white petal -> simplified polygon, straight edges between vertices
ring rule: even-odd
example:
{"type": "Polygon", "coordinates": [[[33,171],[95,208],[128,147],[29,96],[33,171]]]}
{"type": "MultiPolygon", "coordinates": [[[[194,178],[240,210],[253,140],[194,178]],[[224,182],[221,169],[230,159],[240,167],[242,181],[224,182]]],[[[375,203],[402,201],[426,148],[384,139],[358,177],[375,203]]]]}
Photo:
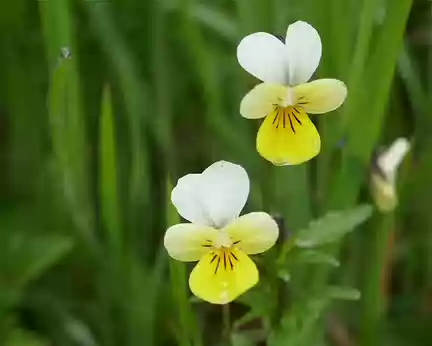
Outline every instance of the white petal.
{"type": "Polygon", "coordinates": [[[406,155],[410,149],[410,144],[408,140],[404,138],[398,138],[393,142],[391,146],[380,155],[377,160],[377,163],[379,167],[386,176],[388,181],[395,184],[396,174],[397,170],[401,163],[403,159],[406,155]]]}
{"type": "Polygon", "coordinates": [[[278,225],[271,216],[263,212],[254,212],[242,216],[227,226],[224,230],[230,237],[236,247],[248,254],[255,254],[263,252],[269,249],[275,244],[279,234],[278,225]]]}
{"type": "Polygon", "coordinates": [[[256,86],[249,92],[245,95],[240,104],[240,113],[243,117],[251,119],[256,119],[264,117],[273,111],[275,107],[274,105],[279,103],[286,98],[287,93],[288,95],[288,90],[285,86],[271,84],[261,83],[256,86]]]}
{"type": "Polygon", "coordinates": [[[288,60],[288,65],[289,69],[288,73],[290,85],[295,85],[307,82],[311,77],[318,66],[321,57],[322,49],[321,40],[317,31],[308,23],[302,21],[298,21],[288,26],[286,38],[286,45],[288,60]]]}
{"type": "Polygon", "coordinates": [[[164,245],[170,256],[177,260],[184,261],[199,261],[205,254],[209,252],[210,246],[218,233],[218,231],[209,227],[192,224],[178,224],[169,228],[166,232],[164,239],[164,245]]]}
{"type": "Polygon", "coordinates": [[[246,36],[239,44],[237,50],[237,57],[240,64],[245,70],[262,81],[268,83],[285,84],[288,82],[286,52],[285,45],[277,38],[269,33],[259,32],[246,36]]]}
{"type": "Polygon", "coordinates": [[[201,174],[189,174],[179,180],[172,193],[171,199],[179,214],[186,219],[194,223],[220,228],[224,226],[238,216],[245,204],[249,193],[249,179],[245,169],[238,165],[224,161],[219,161],[210,166],[201,174]]]}
{"type": "Polygon", "coordinates": [[[202,173],[201,198],[210,217],[216,227],[219,228],[223,227],[238,216],[246,203],[249,192],[249,178],[244,168],[239,165],[224,161],[219,161],[210,166],[202,173]]]}
{"type": "Polygon", "coordinates": [[[191,222],[202,225],[214,225],[206,210],[201,198],[201,174],[188,174],[178,180],[177,184],[172,191],[171,200],[180,215],[185,219],[191,222]]]}

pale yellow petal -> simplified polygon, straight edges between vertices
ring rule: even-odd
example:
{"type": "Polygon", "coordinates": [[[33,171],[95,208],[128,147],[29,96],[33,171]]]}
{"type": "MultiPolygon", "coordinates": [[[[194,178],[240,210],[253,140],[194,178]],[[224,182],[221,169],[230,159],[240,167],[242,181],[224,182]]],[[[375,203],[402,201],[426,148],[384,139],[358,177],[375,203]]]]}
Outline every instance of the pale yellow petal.
{"type": "Polygon", "coordinates": [[[256,119],[261,118],[265,116],[274,110],[275,106],[285,99],[288,91],[286,87],[280,85],[261,83],[253,88],[250,92],[245,95],[240,104],[240,112],[243,117],[251,119],[256,119]]]}
{"type": "Polygon", "coordinates": [[[247,254],[255,254],[263,252],[269,249],[275,244],[279,234],[278,225],[271,216],[263,212],[254,212],[242,216],[230,224],[224,229],[230,237],[236,247],[247,254]]]}
{"type": "Polygon", "coordinates": [[[204,255],[210,251],[210,247],[219,232],[211,227],[187,223],[182,224],[178,224],[171,227],[167,230],[164,239],[164,245],[170,256],[179,261],[199,261],[204,255]]]}
{"type": "Polygon", "coordinates": [[[334,79],[319,79],[309,83],[301,84],[293,88],[293,92],[298,102],[298,105],[304,108],[305,112],[312,114],[319,114],[332,111],[338,108],[344,101],[347,95],[347,89],[345,85],[342,81],[334,79]]]}
{"type": "Polygon", "coordinates": [[[319,153],[321,144],[319,133],[309,118],[305,111],[300,108],[284,109],[279,108],[267,116],[264,120],[258,132],[257,139],[257,149],[261,156],[276,165],[294,165],[303,163],[313,158],[319,153]]]}
{"type": "Polygon", "coordinates": [[[259,276],[255,263],[244,253],[236,248],[230,251],[225,249],[211,252],[204,256],[195,267],[191,273],[189,280],[189,285],[192,292],[198,297],[208,302],[215,304],[227,304],[252,287],[258,282],[259,276]]]}

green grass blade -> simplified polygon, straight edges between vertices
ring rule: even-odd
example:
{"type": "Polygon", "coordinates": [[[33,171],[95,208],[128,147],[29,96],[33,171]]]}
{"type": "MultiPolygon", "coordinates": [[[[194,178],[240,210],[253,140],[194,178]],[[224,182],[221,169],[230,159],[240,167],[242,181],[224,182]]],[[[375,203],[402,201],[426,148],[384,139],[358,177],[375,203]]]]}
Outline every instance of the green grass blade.
{"type": "Polygon", "coordinates": [[[82,105],[81,90],[78,69],[78,54],[74,40],[71,9],[67,0],[39,2],[42,20],[45,30],[49,65],[51,72],[51,80],[48,98],[48,107],[52,145],[59,169],[62,175],[64,194],[70,206],[73,219],[84,238],[91,239],[94,223],[92,209],[88,189],[89,188],[87,148],[86,137],[86,127],[82,105]]]}
{"type": "MultiPolygon", "coordinates": [[[[188,288],[186,264],[170,258],[169,263],[171,291],[173,302],[173,306],[176,306],[176,310],[178,318],[176,333],[178,341],[178,345],[184,346],[188,346],[192,345],[197,346],[202,345],[202,341],[200,339],[200,335],[197,328],[195,318],[192,311],[189,296],[189,290],[188,288]]],[[[168,193],[166,197],[167,221],[167,227],[177,224],[181,222],[180,218],[175,208],[171,202],[171,197],[172,185],[168,179],[167,188],[168,193]]]]}
{"type": "Polygon", "coordinates": [[[103,91],[100,124],[99,140],[100,162],[99,172],[100,176],[99,183],[100,205],[102,216],[103,225],[107,232],[107,236],[109,247],[115,256],[119,254],[122,247],[122,239],[121,222],[118,195],[118,183],[116,141],[115,124],[111,96],[111,92],[109,86],[105,86],[103,91]]]}

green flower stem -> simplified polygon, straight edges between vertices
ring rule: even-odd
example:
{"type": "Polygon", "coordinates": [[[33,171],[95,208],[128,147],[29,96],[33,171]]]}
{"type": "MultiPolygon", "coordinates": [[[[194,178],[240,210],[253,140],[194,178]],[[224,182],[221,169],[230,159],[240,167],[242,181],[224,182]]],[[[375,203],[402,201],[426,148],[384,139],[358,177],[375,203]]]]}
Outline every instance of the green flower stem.
{"type": "MultiPolygon", "coordinates": [[[[187,272],[185,264],[170,258],[169,267],[171,283],[171,292],[174,305],[176,306],[178,319],[177,324],[177,337],[178,345],[183,346],[189,346],[191,345],[198,346],[202,345],[200,333],[197,328],[196,323],[188,296],[187,279],[187,272]]],[[[170,202],[170,194],[173,187],[168,176],[166,187],[167,194],[165,200],[166,198],[167,219],[166,221],[167,227],[180,223],[181,221],[175,209],[170,202]]]]}
{"type": "MultiPolygon", "coordinates": [[[[193,345],[192,341],[194,338],[193,332],[194,326],[194,322],[192,318],[192,312],[190,308],[190,304],[188,300],[187,283],[186,276],[187,278],[186,268],[185,264],[174,260],[170,258],[169,265],[170,275],[171,281],[173,302],[177,309],[178,326],[177,339],[179,346],[188,346],[193,345]]],[[[193,343],[196,345],[199,343],[193,343]]]]}
{"type": "Polygon", "coordinates": [[[387,214],[376,214],[371,221],[371,227],[367,230],[371,233],[366,239],[367,243],[365,249],[364,263],[365,265],[362,289],[362,304],[360,326],[360,346],[377,346],[382,345],[381,338],[381,332],[385,314],[386,306],[386,295],[384,283],[385,283],[385,275],[388,263],[389,245],[393,231],[394,221],[394,212],[387,214]]]}
{"type": "Polygon", "coordinates": [[[224,340],[223,344],[227,346],[231,346],[231,335],[230,308],[229,304],[225,304],[222,306],[223,332],[223,340],[224,340]]]}

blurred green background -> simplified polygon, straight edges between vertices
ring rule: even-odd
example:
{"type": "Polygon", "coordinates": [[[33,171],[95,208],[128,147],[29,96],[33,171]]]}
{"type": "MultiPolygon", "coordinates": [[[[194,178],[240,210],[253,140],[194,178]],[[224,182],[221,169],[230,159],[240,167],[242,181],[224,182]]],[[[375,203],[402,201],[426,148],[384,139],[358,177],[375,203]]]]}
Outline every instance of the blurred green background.
{"type": "MultiPolygon", "coordinates": [[[[425,0],[3,0],[0,5],[0,161],[0,344],[8,346],[203,345],[374,346],[432,345],[432,183],[432,2],[425,0]],[[375,210],[372,217],[337,245],[326,246],[326,253],[340,258],[341,266],[335,270],[326,263],[291,265],[289,282],[280,279],[275,263],[276,248],[258,261],[262,274],[260,284],[231,307],[229,325],[222,308],[192,299],[187,284],[189,266],[169,260],[162,243],[164,231],[179,220],[169,201],[170,190],[181,175],[200,171],[221,158],[244,165],[253,182],[248,210],[262,210],[284,217],[282,243],[327,211],[345,209],[360,203],[373,203],[368,186],[373,153],[400,136],[408,137],[414,145],[399,174],[399,208],[385,216],[375,210]],[[239,114],[240,98],[258,82],[241,69],[236,60],[236,46],[243,36],[260,30],[283,36],[289,23],[303,19],[318,29],[323,43],[323,58],[315,77],[339,78],[347,83],[350,95],[341,110],[315,118],[324,145],[320,156],[301,166],[275,168],[255,152],[255,135],[260,122],[243,119],[239,114]],[[317,298],[328,283],[342,284],[363,291],[360,301],[345,301],[317,298]]],[[[317,261],[338,265],[333,257],[317,261]]],[[[351,299],[349,292],[332,293],[351,299]]]]}

